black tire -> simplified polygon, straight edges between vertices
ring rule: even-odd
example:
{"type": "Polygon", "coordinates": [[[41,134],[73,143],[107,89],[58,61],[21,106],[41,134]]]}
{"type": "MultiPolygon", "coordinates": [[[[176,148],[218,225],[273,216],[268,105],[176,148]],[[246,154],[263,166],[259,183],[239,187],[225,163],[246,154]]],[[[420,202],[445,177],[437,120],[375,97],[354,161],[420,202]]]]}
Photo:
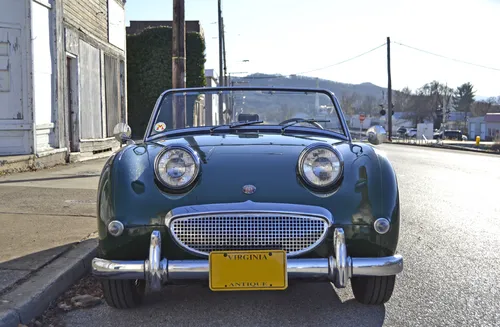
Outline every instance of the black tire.
{"type": "Polygon", "coordinates": [[[143,280],[123,280],[103,279],[101,283],[106,303],[110,306],[119,309],[130,309],[141,305],[144,297],[145,289],[145,284],[143,280]]]}
{"type": "Polygon", "coordinates": [[[379,305],[387,302],[391,298],[395,285],[396,275],[390,276],[351,277],[351,286],[356,300],[362,304],[373,305],[379,305]]]}

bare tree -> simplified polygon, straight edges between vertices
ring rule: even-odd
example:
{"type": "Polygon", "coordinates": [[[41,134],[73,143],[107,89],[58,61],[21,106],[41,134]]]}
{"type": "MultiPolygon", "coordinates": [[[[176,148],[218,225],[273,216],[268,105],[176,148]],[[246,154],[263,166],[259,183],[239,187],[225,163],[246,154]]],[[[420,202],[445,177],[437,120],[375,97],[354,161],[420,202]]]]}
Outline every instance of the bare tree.
{"type": "Polygon", "coordinates": [[[341,106],[343,110],[346,114],[350,115],[354,114],[356,110],[356,105],[358,101],[359,103],[359,96],[356,92],[350,93],[345,93],[347,92],[343,93],[340,100],[341,106]]]}
{"type": "Polygon", "coordinates": [[[362,100],[360,105],[360,109],[365,113],[370,114],[377,114],[378,112],[377,107],[378,109],[377,99],[375,96],[367,95],[365,95],[362,100]]]}
{"type": "Polygon", "coordinates": [[[435,87],[432,83],[428,83],[423,86],[415,91],[411,96],[407,109],[403,116],[404,118],[412,121],[415,125],[419,123],[423,123],[426,119],[430,119],[434,117],[435,110],[434,106],[436,101],[437,101],[435,87]]]}
{"type": "Polygon", "coordinates": [[[412,96],[413,98],[412,91],[407,87],[406,87],[402,89],[402,90],[394,92],[394,99],[393,97],[394,109],[396,111],[405,112],[409,111],[412,104],[412,96]]]}
{"type": "Polygon", "coordinates": [[[478,116],[483,116],[490,111],[493,105],[493,103],[486,101],[477,101],[472,104],[471,109],[471,116],[477,117],[478,116]]]}
{"type": "Polygon", "coordinates": [[[442,107],[445,111],[449,109],[450,109],[452,102],[452,97],[454,93],[454,89],[447,86],[447,84],[443,85],[442,83],[441,85],[441,91],[440,91],[442,98],[442,107]]]}

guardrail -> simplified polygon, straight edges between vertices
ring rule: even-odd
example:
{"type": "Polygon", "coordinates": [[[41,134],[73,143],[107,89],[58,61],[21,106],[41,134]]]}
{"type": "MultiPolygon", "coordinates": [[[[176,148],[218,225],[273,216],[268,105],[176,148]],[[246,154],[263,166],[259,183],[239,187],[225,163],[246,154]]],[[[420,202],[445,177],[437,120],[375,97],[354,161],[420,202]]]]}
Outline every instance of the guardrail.
{"type": "Polygon", "coordinates": [[[430,140],[425,137],[425,135],[424,134],[422,138],[418,138],[414,137],[413,138],[409,137],[405,137],[393,136],[392,139],[392,143],[397,143],[416,144],[422,145],[439,144],[443,144],[442,140],[436,140],[434,139],[430,140]]]}

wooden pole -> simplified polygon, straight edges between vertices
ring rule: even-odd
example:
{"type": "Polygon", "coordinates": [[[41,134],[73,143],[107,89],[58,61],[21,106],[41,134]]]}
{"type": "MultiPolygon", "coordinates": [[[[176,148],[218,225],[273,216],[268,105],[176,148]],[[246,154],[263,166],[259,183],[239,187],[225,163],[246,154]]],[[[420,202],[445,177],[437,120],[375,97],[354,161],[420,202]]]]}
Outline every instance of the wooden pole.
{"type": "MultiPolygon", "coordinates": [[[[218,30],[219,38],[218,36],[219,44],[219,86],[224,86],[224,82],[223,61],[223,29],[221,0],[218,0],[218,30]]],[[[224,124],[223,113],[223,98],[222,94],[218,97],[219,105],[219,124],[224,124]]]]}
{"type": "MultiPolygon", "coordinates": [[[[223,60],[224,80],[224,86],[230,86],[227,73],[226,54],[225,35],[224,22],[223,17],[221,17],[222,25],[222,42],[223,60]]],[[[226,105],[226,109],[227,113],[229,113],[230,107],[229,98],[229,94],[226,94],[223,98],[226,105]]],[[[223,118],[231,120],[231,116],[227,115],[226,114],[223,118]]]]}
{"type": "MultiPolygon", "coordinates": [[[[173,0],[172,45],[172,84],[173,88],[186,88],[186,60],[185,37],[185,0],[173,0]]],[[[181,96],[176,96],[173,105],[173,115],[172,128],[181,128],[185,127],[186,121],[186,106],[185,97],[181,96]]]]}
{"type": "Polygon", "coordinates": [[[226,54],[225,35],[224,22],[223,17],[221,17],[222,25],[222,43],[223,61],[224,79],[224,86],[228,86],[227,71],[226,54]]]}

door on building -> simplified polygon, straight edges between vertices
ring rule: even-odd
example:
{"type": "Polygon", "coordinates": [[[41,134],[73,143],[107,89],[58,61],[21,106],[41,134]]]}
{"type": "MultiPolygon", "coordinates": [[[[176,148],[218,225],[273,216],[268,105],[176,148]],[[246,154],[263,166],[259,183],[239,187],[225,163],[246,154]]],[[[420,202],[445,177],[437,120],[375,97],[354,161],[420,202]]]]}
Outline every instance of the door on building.
{"type": "Polygon", "coordinates": [[[71,152],[79,152],[80,150],[79,120],[78,81],[78,59],[74,56],[67,55],[66,66],[67,77],[65,91],[66,89],[66,133],[65,133],[68,145],[71,152]]]}
{"type": "Polygon", "coordinates": [[[32,109],[24,94],[23,86],[27,76],[23,59],[23,54],[26,50],[24,43],[20,42],[21,38],[21,30],[16,28],[0,27],[0,155],[16,155],[33,153],[32,109]]]}
{"type": "Polygon", "coordinates": [[[120,122],[124,122],[123,118],[122,105],[124,99],[122,97],[124,87],[119,78],[125,74],[121,73],[122,68],[120,68],[120,61],[116,58],[105,53],[104,58],[105,80],[106,108],[106,115],[107,137],[113,137],[113,130],[116,124],[120,122]]]}
{"type": "Polygon", "coordinates": [[[486,138],[486,125],[485,123],[481,123],[481,128],[480,126],[481,131],[480,132],[480,136],[481,140],[485,140],[486,138]]]}
{"type": "Polygon", "coordinates": [[[476,130],[475,132],[476,127],[476,123],[470,123],[470,127],[469,136],[470,139],[475,139],[476,135],[476,130]]]}

